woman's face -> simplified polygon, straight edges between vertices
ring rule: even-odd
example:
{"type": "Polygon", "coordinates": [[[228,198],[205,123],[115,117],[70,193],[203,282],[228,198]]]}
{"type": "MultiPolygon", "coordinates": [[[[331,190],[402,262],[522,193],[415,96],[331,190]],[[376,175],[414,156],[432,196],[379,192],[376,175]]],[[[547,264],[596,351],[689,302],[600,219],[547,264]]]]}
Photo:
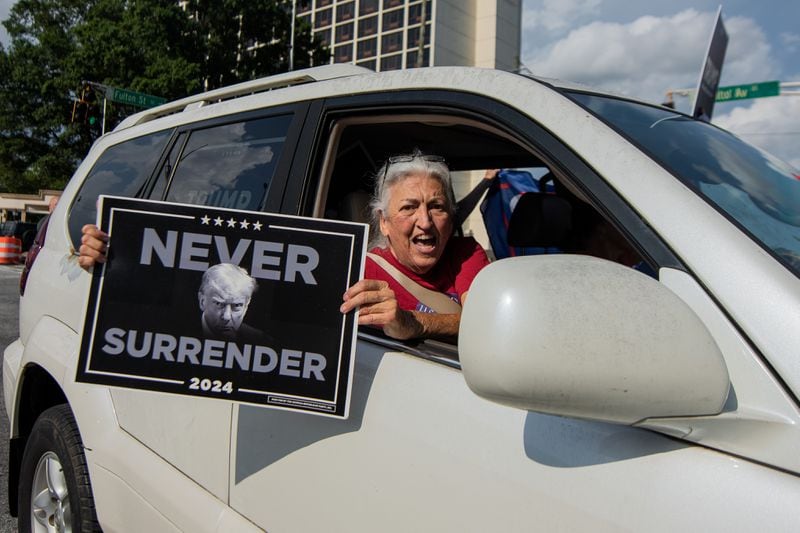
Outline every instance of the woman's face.
{"type": "Polygon", "coordinates": [[[409,175],[392,185],[389,191],[388,212],[382,213],[380,219],[380,231],[387,239],[390,249],[399,262],[416,273],[423,274],[430,270],[438,261],[442,254],[453,229],[452,218],[447,209],[447,198],[440,180],[423,173],[409,175]]]}

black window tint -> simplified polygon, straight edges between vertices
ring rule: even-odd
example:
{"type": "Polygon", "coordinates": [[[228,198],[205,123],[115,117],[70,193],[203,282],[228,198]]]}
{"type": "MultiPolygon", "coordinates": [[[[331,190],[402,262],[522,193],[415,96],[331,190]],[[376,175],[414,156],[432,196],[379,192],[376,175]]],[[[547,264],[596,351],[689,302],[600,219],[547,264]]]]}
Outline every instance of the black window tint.
{"type": "Polygon", "coordinates": [[[402,9],[398,9],[393,11],[385,13],[383,16],[383,31],[387,31],[393,29],[400,28],[403,24],[403,16],[404,14],[402,9]]]}
{"type": "Polygon", "coordinates": [[[413,24],[417,24],[421,22],[422,4],[417,4],[409,7],[408,14],[408,23],[409,25],[413,24]]]}
{"type": "Polygon", "coordinates": [[[379,6],[378,0],[361,0],[359,6],[359,15],[365,15],[373,13],[377,11],[379,6]]]}
{"type": "Polygon", "coordinates": [[[378,25],[378,18],[378,16],[371,17],[359,20],[358,27],[359,37],[364,37],[374,35],[377,33],[378,25]]]}
{"type": "Polygon", "coordinates": [[[366,58],[370,58],[375,56],[377,52],[377,39],[373,38],[359,42],[357,48],[357,56],[359,59],[366,58]]]}
{"type": "Polygon", "coordinates": [[[96,204],[98,196],[102,194],[127,197],[136,197],[140,195],[160,156],[169,137],[170,131],[163,131],[124,142],[108,148],[99,158],[87,176],[71,207],[68,224],[71,240],[76,251],[80,245],[82,225],[96,222],[96,204]]]}
{"type": "Polygon", "coordinates": [[[324,46],[329,46],[331,43],[331,29],[330,28],[314,32],[314,36],[315,40],[324,46]]]}
{"type": "Polygon", "coordinates": [[[348,23],[336,26],[335,38],[337,43],[354,39],[353,38],[354,28],[354,23],[348,23]]]}
{"type": "Polygon", "coordinates": [[[334,53],[334,61],[337,63],[341,63],[350,62],[352,59],[353,47],[352,43],[350,43],[345,45],[336,47],[334,53]]]}
{"type": "Polygon", "coordinates": [[[402,54],[397,54],[392,56],[384,57],[381,60],[381,71],[397,70],[402,68],[402,54]]]}
{"type": "Polygon", "coordinates": [[[208,128],[192,132],[178,162],[166,199],[173,202],[252,210],[260,208],[270,185],[292,119],[291,115],[278,116],[208,128]]]}
{"type": "Polygon", "coordinates": [[[382,54],[385,54],[398,51],[402,48],[403,44],[403,35],[402,31],[384,35],[382,38],[382,54]]]}
{"type": "Polygon", "coordinates": [[[421,67],[428,66],[429,62],[429,48],[425,47],[421,62],[418,65],[419,58],[419,54],[417,50],[408,51],[406,59],[407,68],[421,67]]]}
{"type": "Polygon", "coordinates": [[[318,11],[315,15],[315,27],[321,27],[326,26],[331,24],[332,20],[332,13],[333,15],[332,9],[327,9],[322,11],[318,11]]]}
{"type": "MultiPolygon", "coordinates": [[[[419,44],[421,31],[420,27],[415,27],[407,30],[407,47],[409,48],[418,47],[419,44]]],[[[425,29],[425,45],[430,45],[430,24],[426,24],[425,29]]]]}
{"type": "Polygon", "coordinates": [[[337,22],[342,22],[350,20],[354,18],[355,8],[355,2],[351,2],[346,4],[339,4],[336,9],[337,22]]]}

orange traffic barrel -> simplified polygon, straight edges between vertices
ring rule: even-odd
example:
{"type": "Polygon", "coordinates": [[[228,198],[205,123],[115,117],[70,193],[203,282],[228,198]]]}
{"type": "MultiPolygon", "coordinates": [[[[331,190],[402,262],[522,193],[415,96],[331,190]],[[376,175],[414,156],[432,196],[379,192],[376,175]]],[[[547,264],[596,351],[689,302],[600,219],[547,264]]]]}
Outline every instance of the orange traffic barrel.
{"type": "Polygon", "coordinates": [[[17,264],[20,262],[22,255],[22,242],[20,239],[13,237],[0,237],[0,264],[17,264]]]}

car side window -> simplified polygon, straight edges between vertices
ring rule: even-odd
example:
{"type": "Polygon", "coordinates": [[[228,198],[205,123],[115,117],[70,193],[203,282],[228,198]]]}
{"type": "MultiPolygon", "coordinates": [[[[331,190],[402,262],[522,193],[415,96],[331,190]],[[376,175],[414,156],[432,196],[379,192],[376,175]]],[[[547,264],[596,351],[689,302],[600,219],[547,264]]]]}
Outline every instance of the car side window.
{"type": "Polygon", "coordinates": [[[160,157],[172,131],[167,130],[143,136],[109,147],[99,158],[88,174],[73,202],[69,213],[68,226],[73,247],[77,250],[80,246],[81,232],[83,225],[96,222],[98,196],[102,194],[127,197],[139,197],[157,162],[160,157]]]}
{"type": "Polygon", "coordinates": [[[251,210],[259,210],[269,189],[293,118],[291,114],[282,115],[211,127],[192,132],[177,159],[176,167],[167,190],[166,200],[172,202],[251,210]]]}
{"type": "MultiPolygon", "coordinates": [[[[562,147],[560,157],[555,157],[499,121],[491,121],[482,116],[467,116],[456,109],[437,107],[421,112],[417,109],[402,110],[392,109],[383,113],[357,114],[354,110],[330,112],[320,129],[326,135],[311,166],[310,180],[303,192],[297,189],[301,213],[319,217],[364,222],[369,220],[369,203],[377,171],[391,155],[412,153],[415,149],[444,158],[449,168],[456,201],[469,197],[460,214],[465,221],[455,233],[474,238],[491,258],[509,257],[524,248],[525,254],[564,253],[591,255],[636,268],[645,259],[633,236],[601,209],[602,203],[589,196],[581,186],[584,172],[579,177],[563,161],[570,161],[570,153],[562,147]],[[507,169],[504,174],[527,175],[530,187],[508,197],[499,194],[508,189],[492,169],[507,169]],[[489,221],[493,222],[501,244],[515,246],[515,253],[499,254],[489,221]],[[500,202],[504,210],[491,217],[484,211],[490,196],[500,202]],[[509,218],[512,213],[519,215],[515,240],[511,240],[509,218]]],[[[403,347],[439,361],[457,359],[456,347],[447,343],[427,341],[421,344],[414,341],[403,347]]],[[[360,328],[360,334],[368,334],[374,343],[383,333],[367,326],[360,328]]]]}

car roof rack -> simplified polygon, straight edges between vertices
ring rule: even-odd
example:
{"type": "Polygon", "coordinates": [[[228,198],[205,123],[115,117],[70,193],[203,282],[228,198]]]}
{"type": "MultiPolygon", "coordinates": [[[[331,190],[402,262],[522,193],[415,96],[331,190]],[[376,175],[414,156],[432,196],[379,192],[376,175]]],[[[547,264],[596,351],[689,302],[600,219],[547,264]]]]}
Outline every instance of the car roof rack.
{"type": "Polygon", "coordinates": [[[350,64],[332,64],[278,74],[225,87],[173,101],[132,115],[123,120],[113,131],[118,131],[162,117],[190,109],[196,109],[209,104],[279,88],[295,85],[374,72],[370,69],[350,64]]]}

